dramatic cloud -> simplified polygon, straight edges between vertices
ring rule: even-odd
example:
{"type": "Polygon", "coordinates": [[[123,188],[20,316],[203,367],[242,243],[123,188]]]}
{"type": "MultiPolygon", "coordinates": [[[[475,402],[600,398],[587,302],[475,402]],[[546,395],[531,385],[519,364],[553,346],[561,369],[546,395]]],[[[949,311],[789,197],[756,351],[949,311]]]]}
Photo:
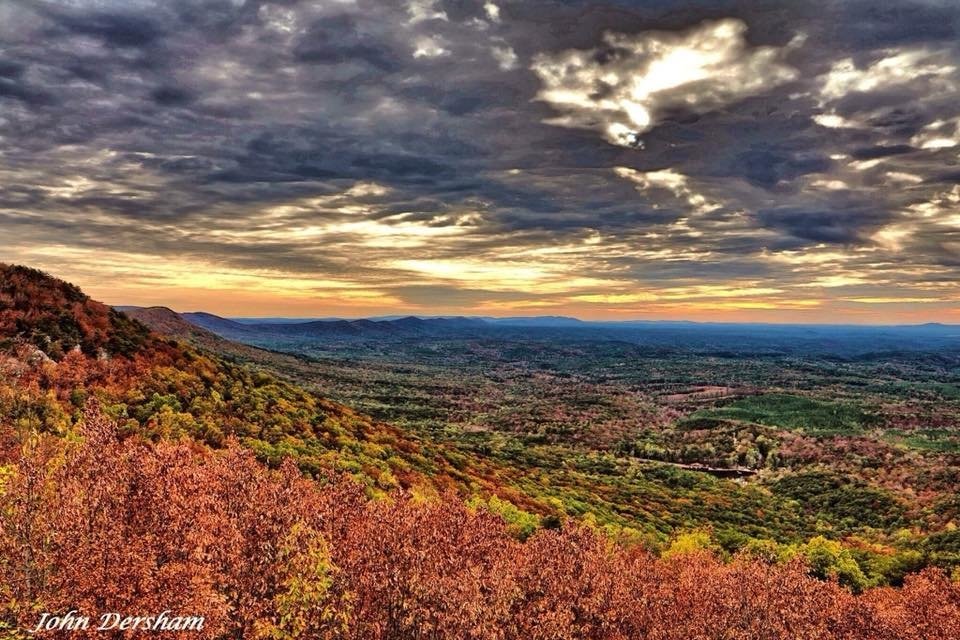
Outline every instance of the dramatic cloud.
{"type": "Polygon", "coordinates": [[[781,62],[782,51],[772,47],[749,47],[745,38],[747,25],[739,20],[728,19],[706,23],[683,33],[650,32],[631,35],[606,32],[601,47],[586,51],[574,50],[538,56],[531,68],[542,80],[544,88],[537,96],[564,113],[547,121],[551,124],[601,130],[610,143],[628,146],[639,144],[641,134],[651,129],[664,117],[675,111],[703,112],[761,92],[796,77],[796,70],[781,62]]]}
{"type": "Polygon", "coordinates": [[[69,277],[109,302],[156,304],[234,314],[365,315],[386,312],[567,313],[589,317],[678,317],[775,320],[960,321],[960,167],[960,7],[936,0],[898,3],[896,8],[858,0],[804,3],[719,1],[656,3],[583,0],[17,0],[0,3],[0,260],[30,263],[69,277]]]}

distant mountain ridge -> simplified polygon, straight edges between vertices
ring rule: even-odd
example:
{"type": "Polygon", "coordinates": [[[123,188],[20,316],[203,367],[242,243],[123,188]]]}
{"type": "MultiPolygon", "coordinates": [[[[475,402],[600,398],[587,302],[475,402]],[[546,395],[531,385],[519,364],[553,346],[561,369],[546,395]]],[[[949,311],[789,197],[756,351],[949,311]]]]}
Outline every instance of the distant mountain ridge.
{"type": "Polygon", "coordinates": [[[706,355],[813,353],[828,354],[843,358],[880,357],[885,353],[928,352],[954,359],[960,357],[960,326],[935,323],[912,325],[850,325],[731,323],[680,321],[588,321],[562,316],[493,317],[461,316],[386,316],[372,318],[303,320],[271,318],[260,321],[251,318],[231,319],[204,312],[179,313],[183,320],[229,340],[272,350],[296,352],[380,341],[492,339],[555,341],[622,341],[655,349],[686,350],[706,355]]]}
{"type": "MultiPolygon", "coordinates": [[[[224,321],[238,325],[254,325],[258,326],[283,324],[393,322],[404,320],[419,320],[428,321],[443,320],[470,321],[475,326],[588,327],[672,327],[705,327],[721,329],[745,329],[762,328],[770,330],[794,330],[802,328],[817,330],[851,329],[858,330],[906,330],[955,332],[960,330],[960,324],[933,322],[910,324],[843,324],[821,323],[788,323],[713,321],[653,319],[601,320],[586,320],[570,316],[545,315],[541,316],[506,316],[434,315],[396,314],[355,318],[333,316],[323,317],[294,317],[276,316],[254,317],[227,317],[200,311],[179,313],[185,318],[196,316],[200,323],[205,316],[208,322],[224,321]]],[[[117,310],[124,311],[141,307],[115,306],[117,310]]]]}
{"type": "Polygon", "coordinates": [[[212,331],[203,328],[184,319],[181,315],[166,307],[159,306],[151,307],[138,307],[128,306],[117,309],[123,311],[126,315],[140,322],[159,334],[177,338],[205,348],[222,348],[227,341],[212,331]]]}
{"type": "Polygon", "coordinates": [[[298,322],[284,321],[260,322],[241,322],[203,312],[187,312],[179,315],[185,320],[197,326],[227,338],[240,340],[253,338],[257,336],[268,337],[317,338],[329,337],[336,338],[363,338],[417,336],[428,335],[433,336],[454,333],[458,334],[488,327],[484,320],[461,317],[453,318],[434,318],[426,319],[413,316],[406,316],[395,319],[383,320],[362,319],[354,320],[318,320],[298,322]]]}

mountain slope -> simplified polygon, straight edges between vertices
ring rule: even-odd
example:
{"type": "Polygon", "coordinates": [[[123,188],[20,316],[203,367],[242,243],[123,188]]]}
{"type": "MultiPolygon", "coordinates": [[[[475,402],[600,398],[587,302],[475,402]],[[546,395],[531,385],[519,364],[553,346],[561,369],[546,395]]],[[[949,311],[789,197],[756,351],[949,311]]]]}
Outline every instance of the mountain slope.
{"type": "Polygon", "coordinates": [[[246,324],[241,323],[204,312],[191,312],[189,313],[180,314],[181,318],[195,325],[219,334],[238,333],[251,333],[252,331],[246,324]]]}
{"type": "Polygon", "coordinates": [[[0,264],[0,347],[20,343],[29,344],[43,351],[54,360],[59,360],[69,350],[77,348],[88,356],[111,355],[129,355],[147,346],[151,339],[145,326],[106,306],[92,300],[75,286],[49,277],[41,271],[21,266],[0,264]]]}
{"type": "Polygon", "coordinates": [[[187,321],[177,313],[167,307],[158,306],[154,307],[121,307],[123,314],[143,324],[156,333],[175,338],[203,348],[224,348],[228,342],[213,332],[187,321]]]}
{"type": "Polygon", "coordinates": [[[421,440],[247,364],[252,348],[237,345],[234,350],[223,340],[189,324],[167,308],[136,309],[130,312],[168,334],[161,335],[137,320],[91,299],[75,287],[31,268],[3,266],[0,275],[0,426],[12,427],[21,437],[33,430],[67,434],[81,418],[85,405],[92,399],[128,433],[138,433],[153,439],[175,439],[187,436],[218,448],[233,438],[254,451],[261,460],[274,464],[289,456],[309,475],[345,472],[362,481],[373,493],[402,487],[432,492],[454,489],[465,495],[496,494],[538,511],[547,509],[496,483],[496,472],[481,463],[466,463],[453,451],[421,440]],[[201,347],[200,351],[181,342],[186,340],[201,347]],[[216,346],[226,357],[215,354],[216,346]]]}

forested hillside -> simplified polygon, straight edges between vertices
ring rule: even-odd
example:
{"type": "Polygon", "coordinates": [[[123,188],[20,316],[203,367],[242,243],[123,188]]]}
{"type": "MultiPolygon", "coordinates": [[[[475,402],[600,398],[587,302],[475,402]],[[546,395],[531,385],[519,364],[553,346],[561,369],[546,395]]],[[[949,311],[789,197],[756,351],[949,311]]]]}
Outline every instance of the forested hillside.
{"type": "MultiPolygon", "coordinates": [[[[204,616],[203,629],[181,633],[180,638],[296,638],[350,640],[464,639],[483,640],[674,640],[705,639],[939,640],[960,635],[960,587],[935,569],[909,576],[901,588],[875,588],[857,596],[833,581],[815,580],[800,561],[778,564],[760,548],[724,563],[708,550],[679,545],[661,559],[592,527],[571,525],[518,541],[501,518],[482,509],[471,509],[451,494],[427,502],[398,491],[385,500],[369,500],[358,483],[338,477],[321,484],[303,478],[291,463],[270,471],[236,444],[218,452],[189,440],[148,442],[138,436],[126,437],[91,403],[72,439],[34,437],[19,447],[7,443],[0,506],[0,632],[14,638],[29,636],[13,629],[33,628],[41,612],[130,611],[142,616],[140,631],[153,628],[161,611],[169,611],[165,624],[174,625],[184,616],[204,616]]],[[[42,637],[100,637],[92,630],[45,632],[42,637]]]]}
{"type": "Polygon", "coordinates": [[[373,493],[401,488],[430,492],[454,487],[462,493],[498,491],[483,466],[474,469],[451,453],[286,382],[264,370],[237,363],[151,332],[144,324],[89,298],[72,286],[33,269],[14,266],[0,269],[0,420],[22,437],[34,432],[68,435],[79,419],[84,406],[91,399],[127,434],[135,433],[152,440],[189,437],[217,448],[233,437],[268,463],[275,464],[291,456],[309,476],[327,470],[345,471],[366,484],[373,493]]]}
{"type": "MultiPolygon", "coordinates": [[[[500,482],[519,489],[555,517],[591,521],[638,539],[649,549],[667,550],[679,534],[693,534],[700,544],[729,556],[761,544],[781,558],[819,557],[818,575],[836,574],[850,588],[901,583],[905,575],[931,565],[953,572],[960,563],[960,503],[956,498],[960,485],[960,350],[950,327],[833,327],[640,324],[615,328],[603,323],[502,325],[492,324],[480,333],[343,341],[310,335],[309,327],[269,337],[269,328],[294,324],[204,320],[216,330],[228,323],[243,326],[250,344],[284,351],[267,351],[226,341],[210,345],[214,350],[279,373],[290,380],[461,454],[464,460],[494,464],[500,482]]],[[[522,532],[533,531],[538,519],[510,511],[522,532]]],[[[154,323],[151,310],[133,311],[160,331],[170,330],[172,322],[154,323]]],[[[200,327],[182,322],[176,334],[193,341],[200,327]]]]}
{"type": "Polygon", "coordinates": [[[132,321],[125,315],[92,300],[74,285],[52,278],[37,270],[21,266],[0,265],[0,346],[7,348],[19,345],[28,345],[43,351],[45,355],[55,360],[61,360],[67,352],[75,349],[88,357],[132,356],[141,351],[148,351],[157,346],[144,325],[132,321]]]}

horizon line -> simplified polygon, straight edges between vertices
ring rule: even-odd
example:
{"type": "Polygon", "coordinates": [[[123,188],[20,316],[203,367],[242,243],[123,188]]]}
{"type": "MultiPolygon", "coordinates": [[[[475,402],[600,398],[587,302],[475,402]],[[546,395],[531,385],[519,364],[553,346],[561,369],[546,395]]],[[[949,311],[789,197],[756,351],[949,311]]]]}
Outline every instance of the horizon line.
{"type": "Polygon", "coordinates": [[[960,324],[955,324],[937,321],[911,323],[853,322],[787,322],[765,321],[710,321],[683,319],[641,319],[592,320],[568,315],[549,314],[539,315],[511,315],[439,314],[393,313],[364,316],[300,316],[266,315],[248,316],[222,315],[203,310],[179,311],[164,305],[149,305],[151,306],[115,304],[110,306],[115,309],[132,308],[144,309],[157,308],[164,308],[180,315],[201,313],[233,321],[278,320],[304,322],[327,322],[369,320],[374,322],[397,320],[406,318],[429,319],[454,319],[458,318],[480,320],[512,320],[558,319],[588,324],[618,325],[635,323],[650,324],[681,324],[743,326],[801,326],[824,327],[914,327],[935,326],[960,328],[960,324]]]}

